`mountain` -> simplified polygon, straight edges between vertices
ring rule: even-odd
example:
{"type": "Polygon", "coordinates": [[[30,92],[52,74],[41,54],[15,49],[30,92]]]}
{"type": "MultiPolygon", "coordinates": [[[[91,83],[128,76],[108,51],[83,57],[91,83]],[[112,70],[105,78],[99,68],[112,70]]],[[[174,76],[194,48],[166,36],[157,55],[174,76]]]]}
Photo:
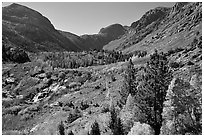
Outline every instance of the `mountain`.
{"type": "Polygon", "coordinates": [[[122,25],[118,24],[113,24],[111,25],[101,29],[98,34],[88,35],[86,35],[78,36],[69,32],[62,31],[58,31],[65,36],[74,43],[76,44],[84,50],[94,49],[98,49],[99,50],[103,48],[103,46],[107,44],[111,41],[119,38],[126,33],[127,30],[122,25]]]}
{"type": "Polygon", "coordinates": [[[29,52],[48,51],[78,51],[82,49],[73,43],[68,39],[59,33],[54,27],[48,19],[38,12],[27,7],[17,4],[14,3],[9,6],[5,7],[2,8],[2,34],[4,43],[11,43],[6,45],[6,47],[10,46],[15,47],[17,47],[29,52]]]}
{"type": "Polygon", "coordinates": [[[184,2],[180,3],[176,3],[172,8],[159,7],[151,10],[147,12],[138,20],[132,23],[128,32],[119,39],[112,41],[103,47],[104,49],[109,50],[119,50],[125,52],[123,53],[128,53],[133,52],[139,50],[144,50],[150,53],[156,48],[157,50],[167,51],[174,48],[181,47],[185,47],[191,43],[196,36],[196,33],[202,33],[202,3],[189,3],[184,2]]]}
{"type": "Polygon", "coordinates": [[[4,55],[7,55],[4,59],[9,58],[6,52],[10,50],[11,47],[19,48],[27,52],[55,51],[77,51],[94,49],[98,49],[98,50],[102,49],[104,45],[108,44],[109,42],[118,38],[126,33],[126,29],[122,25],[118,24],[114,24],[107,27],[101,29],[98,34],[90,35],[86,35],[78,36],[69,32],[58,30],[57,31],[48,19],[38,12],[27,7],[15,3],[8,6],[2,8],[2,36],[4,47],[4,55]]]}
{"type": "MultiPolygon", "coordinates": [[[[6,46],[17,46],[12,43],[12,37],[3,36],[2,48],[3,60],[12,60],[19,63],[2,63],[2,135],[57,135],[61,134],[76,135],[87,135],[94,134],[92,131],[97,129],[97,134],[106,135],[151,135],[155,134],[166,135],[202,135],[202,3],[177,3],[171,8],[157,8],[151,10],[130,26],[123,26],[119,24],[114,24],[101,29],[98,34],[78,36],[74,34],[54,29],[50,23],[45,21],[43,26],[52,30],[74,45],[86,49],[97,47],[97,43],[103,47],[101,43],[109,43],[103,48],[115,51],[99,50],[95,50],[79,52],[47,52],[29,53],[30,60],[25,52],[21,49],[6,46]],[[159,106],[160,111],[155,111],[155,108],[159,106]],[[154,93],[159,93],[159,97],[154,93]],[[98,126],[94,126],[96,122],[98,126]],[[111,125],[115,125],[113,129],[111,125]]],[[[20,31],[14,28],[20,23],[12,23],[10,30],[11,34],[15,32],[18,37],[22,36],[22,40],[30,40],[24,35],[19,35],[20,31]]],[[[22,45],[23,48],[29,45],[22,45]]]]}

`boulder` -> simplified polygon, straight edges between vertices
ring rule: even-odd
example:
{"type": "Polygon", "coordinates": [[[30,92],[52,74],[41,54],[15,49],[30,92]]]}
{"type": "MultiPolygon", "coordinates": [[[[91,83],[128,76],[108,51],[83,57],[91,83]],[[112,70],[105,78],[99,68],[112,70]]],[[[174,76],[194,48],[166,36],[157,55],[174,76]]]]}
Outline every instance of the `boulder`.
{"type": "Polygon", "coordinates": [[[39,77],[37,78],[44,79],[46,77],[46,73],[42,73],[36,76],[39,77]]]}
{"type": "Polygon", "coordinates": [[[6,84],[11,84],[15,83],[15,78],[10,77],[6,79],[6,84]]]}
{"type": "Polygon", "coordinates": [[[144,123],[142,124],[139,122],[135,122],[133,128],[132,126],[130,133],[129,131],[128,135],[154,135],[154,131],[151,127],[150,125],[144,123]]]}
{"type": "Polygon", "coordinates": [[[31,73],[31,77],[34,77],[39,74],[44,73],[44,70],[41,68],[37,66],[36,66],[32,72],[31,73]]]}
{"type": "Polygon", "coordinates": [[[74,88],[82,85],[81,84],[81,83],[76,82],[72,82],[69,84],[69,88],[74,88]]]}
{"type": "Polygon", "coordinates": [[[39,101],[48,96],[50,94],[48,92],[44,92],[42,93],[38,93],[33,99],[33,101],[34,103],[39,101]]]}
{"type": "Polygon", "coordinates": [[[67,88],[64,86],[60,86],[60,84],[56,84],[56,83],[52,85],[51,85],[49,89],[51,90],[49,91],[56,92],[67,88]]]}

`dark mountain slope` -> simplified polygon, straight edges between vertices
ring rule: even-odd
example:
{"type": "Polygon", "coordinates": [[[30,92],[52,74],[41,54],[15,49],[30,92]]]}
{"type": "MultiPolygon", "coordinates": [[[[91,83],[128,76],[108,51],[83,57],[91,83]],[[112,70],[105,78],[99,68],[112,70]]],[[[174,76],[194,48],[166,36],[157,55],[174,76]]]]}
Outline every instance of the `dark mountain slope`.
{"type": "Polygon", "coordinates": [[[119,38],[126,33],[126,30],[122,25],[118,24],[114,24],[109,26],[105,28],[103,28],[101,29],[98,34],[88,35],[77,36],[77,35],[68,32],[62,31],[60,31],[60,33],[67,37],[70,40],[74,43],[76,44],[84,50],[95,49],[99,49],[99,50],[103,48],[103,46],[107,44],[111,41],[119,38]]]}
{"type": "Polygon", "coordinates": [[[5,7],[2,8],[2,31],[3,39],[6,40],[10,41],[13,45],[14,46],[24,49],[26,51],[32,52],[45,51],[77,51],[81,49],[78,47],[65,37],[58,32],[47,18],[43,16],[39,13],[38,12],[24,6],[17,4],[12,4],[12,5],[5,7]]]}

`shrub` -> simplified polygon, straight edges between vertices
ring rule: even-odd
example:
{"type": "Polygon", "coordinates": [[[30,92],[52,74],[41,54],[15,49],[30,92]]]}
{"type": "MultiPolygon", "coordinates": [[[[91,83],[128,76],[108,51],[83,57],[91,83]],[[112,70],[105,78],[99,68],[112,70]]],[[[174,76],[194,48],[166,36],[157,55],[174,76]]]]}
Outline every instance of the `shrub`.
{"type": "Polygon", "coordinates": [[[74,135],[74,132],[73,134],[72,130],[68,132],[68,135],[74,135]]]}
{"type": "Polygon", "coordinates": [[[193,65],[195,64],[191,61],[189,61],[188,60],[187,65],[193,65]]]}
{"type": "Polygon", "coordinates": [[[85,103],[85,105],[82,101],[81,104],[80,109],[83,110],[87,109],[89,106],[89,104],[85,103]]]}
{"type": "Polygon", "coordinates": [[[101,110],[101,113],[106,113],[110,111],[108,106],[103,106],[101,110]]]}
{"type": "Polygon", "coordinates": [[[172,62],[168,65],[172,68],[177,68],[181,67],[181,63],[176,62],[172,62]]]}

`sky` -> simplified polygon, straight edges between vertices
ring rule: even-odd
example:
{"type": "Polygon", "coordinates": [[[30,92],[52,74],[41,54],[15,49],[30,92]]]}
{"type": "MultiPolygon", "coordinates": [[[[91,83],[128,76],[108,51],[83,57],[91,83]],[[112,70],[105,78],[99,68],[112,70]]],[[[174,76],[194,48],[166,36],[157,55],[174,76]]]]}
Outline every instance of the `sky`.
{"type": "MultiPolygon", "coordinates": [[[[151,9],[162,6],[167,7],[171,7],[176,3],[172,2],[15,2],[17,3],[26,6],[39,12],[44,16],[48,18],[54,26],[57,29],[70,32],[78,35],[89,34],[94,34],[98,33],[100,29],[108,26],[112,24],[118,23],[124,25],[130,26],[132,22],[137,21],[146,12],[151,9]]],[[[3,7],[12,4],[11,2],[3,2],[2,5],[3,7]]]]}

